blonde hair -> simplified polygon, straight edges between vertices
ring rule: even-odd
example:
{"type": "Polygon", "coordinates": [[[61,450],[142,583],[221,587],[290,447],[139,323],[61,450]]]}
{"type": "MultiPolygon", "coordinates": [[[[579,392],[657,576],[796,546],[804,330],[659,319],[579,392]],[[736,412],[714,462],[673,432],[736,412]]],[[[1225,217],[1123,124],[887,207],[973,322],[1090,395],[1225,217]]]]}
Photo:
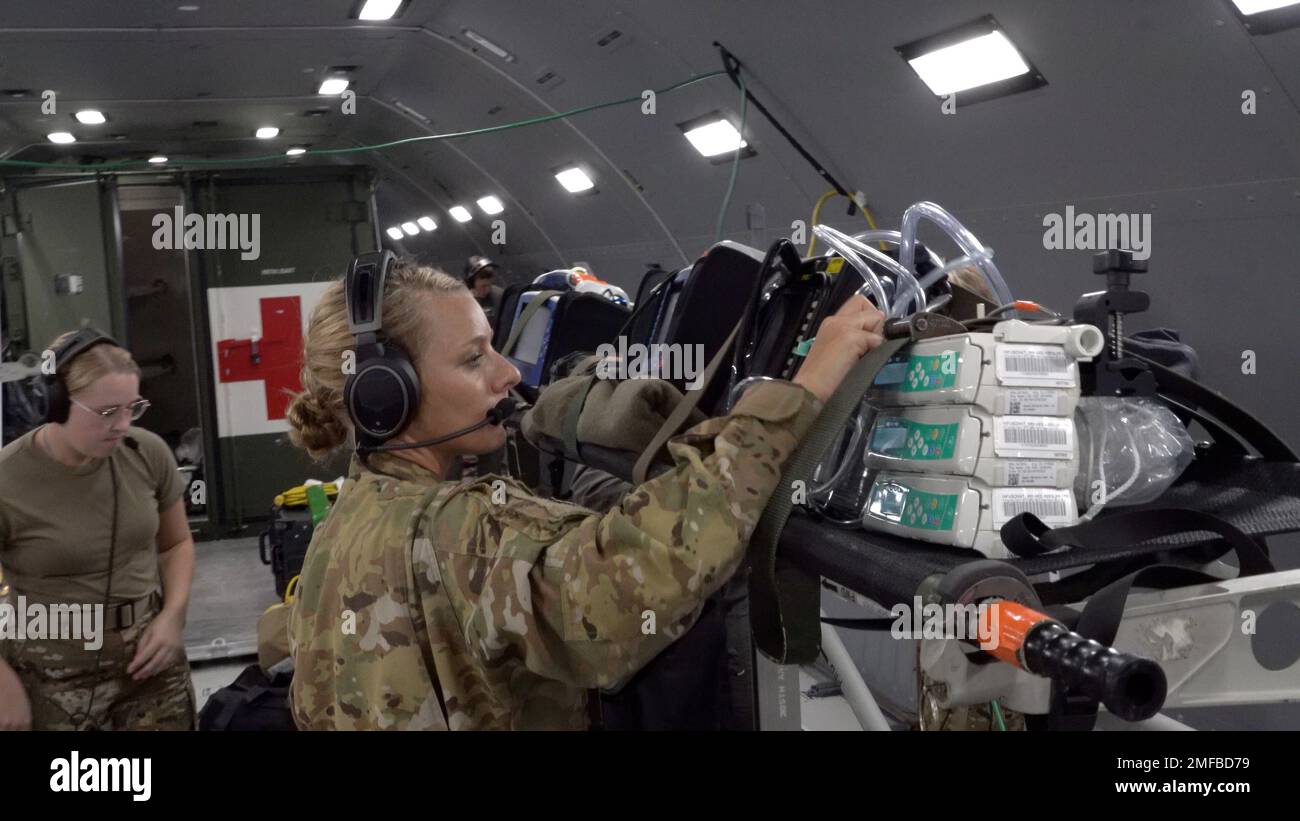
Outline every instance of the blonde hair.
{"type": "Polygon", "coordinates": [[[949,281],[972,291],[985,300],[994,304],[998,304],[998,299],[984,276],[975,265],[969,265],[956,269],[948,274],[949,281]]]}
{"type": "MultiPolygon", "coordinates": [[[[302,392],[294,394],[287,412],[291,442],[320,462],[333,451],[347,443],[352,432],[350,420],[343,401],[343,390],[346,377],[343,371],[344,354],[354,349],[355,341],[348,328],[344,280],[332,282],[312,311],[304,339],[302,369],[300,373],[302,392]]],[[[400,260],[388,275],[384,288],[382,324],[385,336],[407,352],[414,362],[426,343],[427,316],[424,309],[433,295],[468,291],[462,282],[435,268],[419,265],[410,260],[400,260]]]]}
{"type": "MultiPolygon", "coordinates": [[[[97,380],[105,375],[121,373],[141,375],[141,371],[128,350],[111,343],[100,343],[79,353],[70,361],[59,366],[59,374],[70,396],[88,388],[97,380]]],[[[68,331],[57,336],[48,346],[48,350],[54,351],[72,339],[79,331],[68,331]]]]}

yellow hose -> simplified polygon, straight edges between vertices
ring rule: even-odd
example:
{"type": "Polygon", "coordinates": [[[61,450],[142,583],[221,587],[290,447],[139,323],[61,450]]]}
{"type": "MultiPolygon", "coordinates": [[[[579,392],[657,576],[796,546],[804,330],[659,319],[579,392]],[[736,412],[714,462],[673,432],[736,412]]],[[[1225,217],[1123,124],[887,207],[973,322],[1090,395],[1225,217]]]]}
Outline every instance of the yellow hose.
{"type": "MultiPolygon", "coordinates": [[[[810,232],[818,222],[820,211],[825,202],[835,196],[840,195],[834,190],[827,190],[817,201],[813,209],[811,220],[808,227],[810,232]]],[[[869,209],[864,206],[859,206],[871,230],[877,230],[877,226],[869,209]]],[[[814,256],[816,237],[814,232],[810,241],[807,256],[810,258],[814,256]]],[[[885,251],[885,243],[879,243],[881,250],[885,251]]]]}

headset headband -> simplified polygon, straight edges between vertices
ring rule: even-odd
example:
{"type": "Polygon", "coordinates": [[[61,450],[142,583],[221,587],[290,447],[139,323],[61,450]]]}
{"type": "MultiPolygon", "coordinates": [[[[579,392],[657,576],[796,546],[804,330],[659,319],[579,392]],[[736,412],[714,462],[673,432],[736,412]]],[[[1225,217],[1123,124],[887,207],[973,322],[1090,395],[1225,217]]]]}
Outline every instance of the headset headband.
{"type": "Polygon", "coordinates": [[[74,358],[90,348],[100,344],[110,344],[116,347],[121,347],[114,339],[92,327],[88,326],[79,330],[69,339],[53,351],[54,355],[56,374],[61,375],[62,368],[74,358]]]}
{"type": "Polygon", "coordinates": [[[361,342],[361,336],[368,334],[378,336],[382,331],[382,317],[383,299],[386,279],[396,261],[396,255],[388,250],[361,254],[353,260],[346,275],[345,292],[349,331],[361,342]]]}

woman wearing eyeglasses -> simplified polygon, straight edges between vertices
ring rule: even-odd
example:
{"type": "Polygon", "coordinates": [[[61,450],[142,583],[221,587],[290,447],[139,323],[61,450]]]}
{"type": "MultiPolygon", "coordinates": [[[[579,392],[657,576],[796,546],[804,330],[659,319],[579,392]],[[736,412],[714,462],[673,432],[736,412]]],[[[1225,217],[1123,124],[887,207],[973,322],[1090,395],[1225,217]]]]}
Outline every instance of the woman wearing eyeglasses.
{"type": "Polygon", "coordinates": [[[193,690],[182,639],[195,558],[183,500],[184,485],[168,445],[153,432],[132,426],[150,404],[139,396],[140,370],[127,351],[90,329],[62,335],[52,343],[60,400],[51,402],[48,422],[0,449],[0,598],[14,608],[9,629],[0,626],[0,729],[193,729],[193,690]],[[71,612],[74,604],[79,617],[59,627],[54,614],[71,612]]]}

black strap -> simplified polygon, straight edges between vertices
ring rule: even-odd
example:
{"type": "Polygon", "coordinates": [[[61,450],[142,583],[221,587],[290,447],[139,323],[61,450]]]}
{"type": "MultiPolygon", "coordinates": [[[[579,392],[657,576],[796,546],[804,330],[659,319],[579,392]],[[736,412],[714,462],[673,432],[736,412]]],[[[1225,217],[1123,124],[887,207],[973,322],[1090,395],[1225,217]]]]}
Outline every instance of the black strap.
{"type": "Polygon", "coordinates": [[[1074,526],[1051,529],[1033,514],[1023,512],[1002,527],[1001,538],[1007,549],[1018,556],[1029,558],[1064,547],[1086,550],[1104,545],[1143,543],[1156,538],[1184,533],[1207,531],[1217,534],[1236,552],[1242,576],[1274,572],[1273,564],[1259,543],[1225,520],[1203,512],[1180,508],[1159,508],[1116,513],[1074,526]]]}
{"type": "MultiPolygon", "coordinates": [[[[1214,583],[1222,580],[1196,570],[1173,565],[1152,565],[1129,574],[1111,583],[1089,598],[1072,629],[1084,637],[1094,640],[1107,647],[1113,645],[1132,587],[1139,586],[1164,590],[1201,584],[1214,583]]],[[[1095,727],[1099,705],[1098,700],[1067,690],[1054,693],[1051,714],[1047,719],[1050,729],[1089,731],[1095,727]]]]}
{"type": "Polygon", "coordinates": [[[871,618],[840,618],[822,617],[820,623],[832,626],[858,630],[887,630],[892,628],[896,621],[893,617],[871,618]]]}
{"type": "Polygon", "coordinates": [[[1155,361],[1131,351],[1126,351],[1126,355],[1143,362],[1154,373],[1161,394],[1183,399],[1217,419],[1244,439],[1248,444],[1257,449],[1263,458],[1270,461],[1297,462],[1300,458],[1282,439],[1267,426],[1222,394],[1155,361]]]}

